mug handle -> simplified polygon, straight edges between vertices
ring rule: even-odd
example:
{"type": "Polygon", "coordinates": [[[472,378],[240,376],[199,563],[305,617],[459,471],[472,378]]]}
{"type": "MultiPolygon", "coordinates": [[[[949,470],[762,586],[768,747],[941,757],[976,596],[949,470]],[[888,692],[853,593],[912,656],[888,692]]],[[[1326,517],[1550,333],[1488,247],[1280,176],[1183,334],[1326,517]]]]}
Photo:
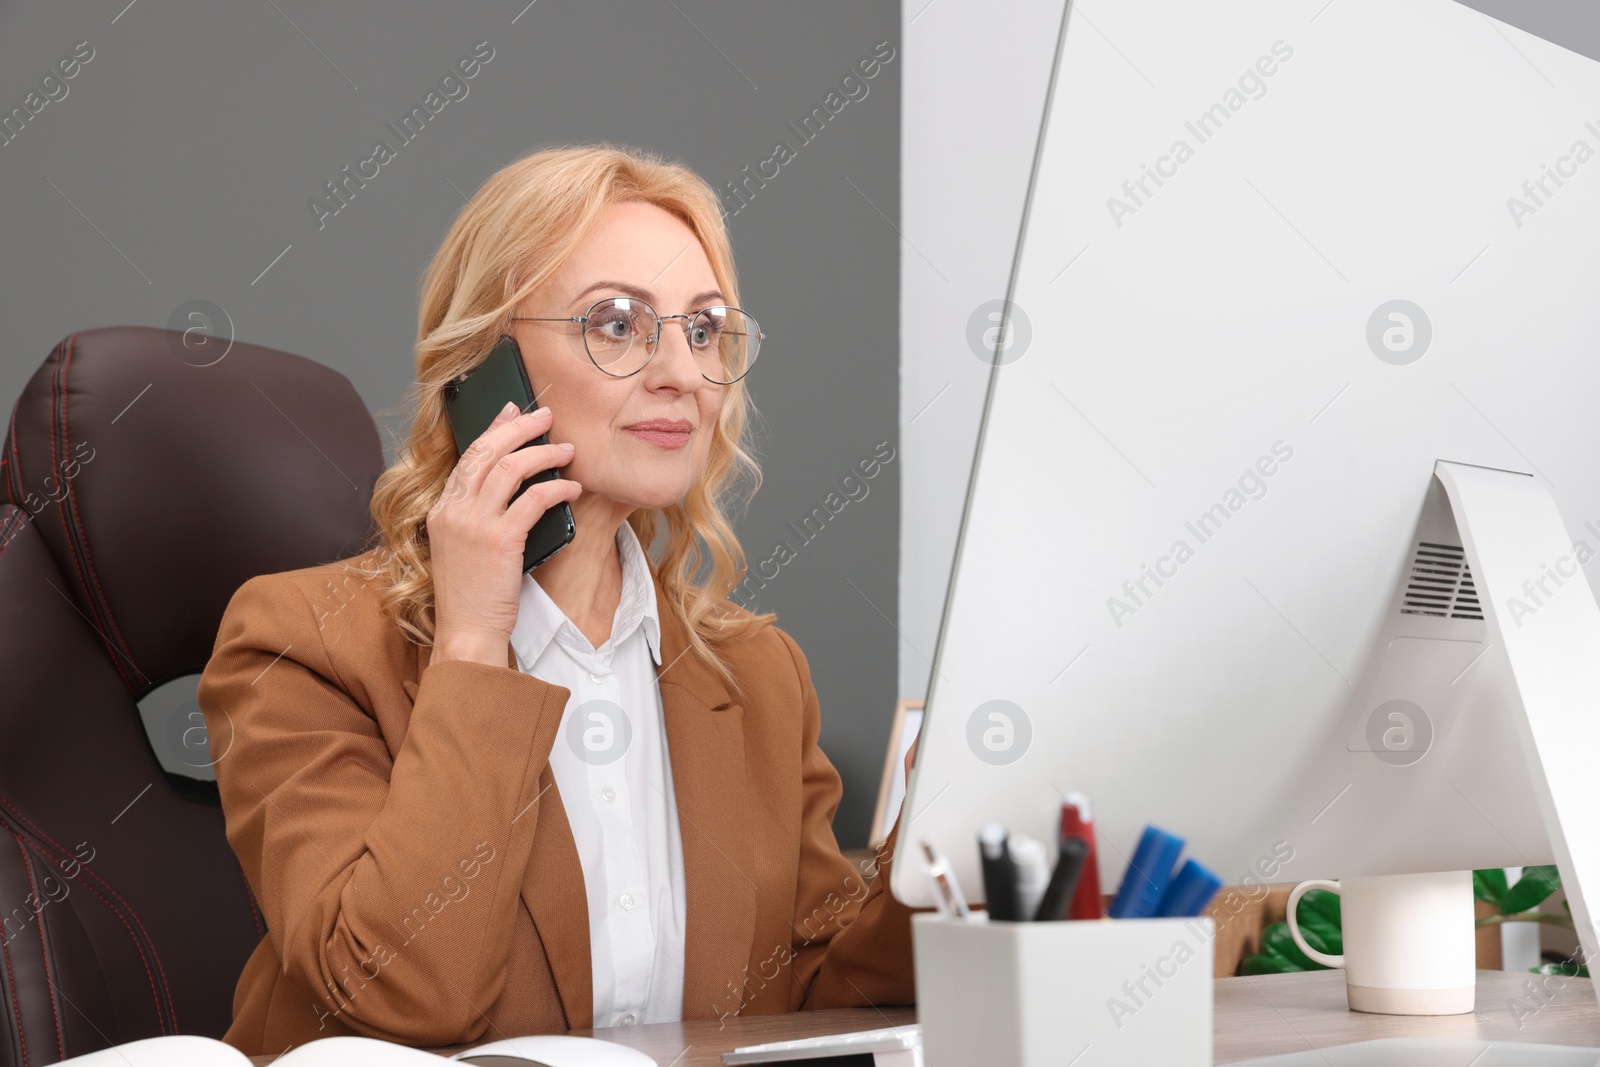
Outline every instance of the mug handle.
{"type": "Polygon", "coordinates": [[[1323,888],[1338,894],[1341,888],[1339,882],[1327,880],[1309,880],[1300,883],[1292,890],[1288,900],[1286,922],[1290,936],[1300,950],[1313,961],[1331,968],[1342,968],[1345,964],[1345,957],[1341,955],[1330,955],[1319,951],[1310,946],[1303,937],[1298,924],[1297,909],[1299,901],[1306,892],[1314,888],[1323,888]]]}

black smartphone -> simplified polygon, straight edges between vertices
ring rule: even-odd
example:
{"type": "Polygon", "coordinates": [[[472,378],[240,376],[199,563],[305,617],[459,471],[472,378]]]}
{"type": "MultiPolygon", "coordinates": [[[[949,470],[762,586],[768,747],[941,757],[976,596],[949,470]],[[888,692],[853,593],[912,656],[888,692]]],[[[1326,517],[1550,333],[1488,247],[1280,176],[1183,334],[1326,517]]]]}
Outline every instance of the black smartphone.
{"type": "MultiPolygon", "coordinates": [[[[460,456],[487,429],[508,401],[514,402],[522,412],[535,410],[536,395],[529,379],[516,340],[509,336],[502,336],[485,361],[466,375],[446,385],[447,412],[460,456]]],[[[575,524],[569,503],[562,501],[543,514],[530,531],[524,550],[524,574],[532,570],[570,542],[575,534],[575,524]]],[[[547,468],[522,483],[511,497],[513,502],[532,484],[559,478],[557,468],[547,468]]],[[[542,434],[518,448],[549,444],[548,435],[542,434]]]]}

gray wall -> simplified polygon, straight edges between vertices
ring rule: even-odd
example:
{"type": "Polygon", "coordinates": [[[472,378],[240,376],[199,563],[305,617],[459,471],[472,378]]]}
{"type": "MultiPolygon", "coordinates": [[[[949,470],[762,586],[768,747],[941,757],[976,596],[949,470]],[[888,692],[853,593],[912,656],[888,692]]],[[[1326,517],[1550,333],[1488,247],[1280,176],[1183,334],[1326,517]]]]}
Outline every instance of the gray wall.
{"type": "Polygon", "coordinates": [[[186,301],[208,300],[224,309],[238,338],[306,355],[346,373],[375,414],[397,406],[411,378],[419,275],[466,196],[501,165],[539,144],[610,139],[678,156],[719,188],[752,172],[784,141],[794,154],[730,221],[745,301],[769,337],[751,381],[765,485],[738,529],[754,564],[784,540],[795,550],[752,602],[775,611],[809,656],[823,711],[823,744],[846,780],[836,828],[844,846],[864,844],[895,693],[900,457],[883,466],[808,543],[792,528],[883,442],[898,451],[900,9],[893,0],[791,4],[696,0],[649,4],[565,0],[331,5],[292,0],[221,6],[189,0],[117,0],[91,5],[10,4],[0,8],[0,114],[19,106],[82,40],[94,54],[0,151],[0,280],[7,334],[0,395],[8,404],[56,341],[73,330],[120,324],[164,325],[186,301]],[[388,131],[482,40],[494,55],[408,144],[388,131]],[[320,228],[308,204],[344,168],[368,157],[381,137],[397,155],[320,228]],[[838,83],[886,40],[895,58],[849,100],[838,83]],[[787,125],[830,105],[839,112],[808,142],[787,125]]]}

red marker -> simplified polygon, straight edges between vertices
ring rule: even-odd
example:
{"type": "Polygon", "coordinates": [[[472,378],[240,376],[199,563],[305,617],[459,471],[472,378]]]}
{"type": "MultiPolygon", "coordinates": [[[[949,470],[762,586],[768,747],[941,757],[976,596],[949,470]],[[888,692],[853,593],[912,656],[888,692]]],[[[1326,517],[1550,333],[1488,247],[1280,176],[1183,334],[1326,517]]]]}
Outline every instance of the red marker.
{"type": "Polygon", "coordinates": [[[1102,899],[1095,841],[1095,832],[1088,798],[1080,793],[1068,794],[1062,806],[1059,832],[1062,839],[1075,835],[1088,842],[1088,851],[1077,887],[1068,910],[1068,919],[1098,919],[1102,917],[1102,899]]]}

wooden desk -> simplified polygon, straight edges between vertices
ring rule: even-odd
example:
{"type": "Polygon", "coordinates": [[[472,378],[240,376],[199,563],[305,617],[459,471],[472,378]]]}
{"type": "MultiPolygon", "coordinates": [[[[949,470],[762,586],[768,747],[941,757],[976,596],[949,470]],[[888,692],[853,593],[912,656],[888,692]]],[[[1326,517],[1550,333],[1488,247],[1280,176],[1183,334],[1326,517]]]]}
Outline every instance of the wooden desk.
{"type": "Polygon", "coordinates": [[[1215,980],[1214,1055],[1218,1065],[1256,1057],[1389,1037],[1435,1037],[1600,1047],[1600,1011],[1590,978],[1550,978],[1542,1008],[1524,989],[1526,980],[1543,981],[1542,977],[1516,972],[1479,970],[1474,1012],[1455,1016],[1390,1016],[1351,1012],[1347,1008],[1342,970],[1325,971],[1215,980]],[[1509,1005],[1513,998],[1524,1000],[1530,1013],[1519,1016],[1509,1005]]]}
{"type": "MultiPolygon", "coordinates": [[[[1539,1008],[1524,987],[1531,975],[1500,971],[1479,971],[1475,1012],[1458,1016],[1406,1017],[1357,1013],[1347,1010],[1342,970],[1215,979],[1214,1056],[1216,1064],[1384,1037],[1421,1036],[1513,1041],[1600,1047],[1600,1012],[1590,979],[1550,979],[1539,1008]],[[1519,1016],[1509,1002],[1521,998],[1528,1013],[1519,1016]]],[[[744,1045],[915,1022],[912,1009],[834,1009],[785,1015],[730,1018],[725,1023],[698,1021],[579,1031],[646,1051],[663,1067],[720,1067],[722,1053],[744,1045]]],[[[255,1057],[255,1064],[270,1064],[272,1057],[255,1057]]]]}

